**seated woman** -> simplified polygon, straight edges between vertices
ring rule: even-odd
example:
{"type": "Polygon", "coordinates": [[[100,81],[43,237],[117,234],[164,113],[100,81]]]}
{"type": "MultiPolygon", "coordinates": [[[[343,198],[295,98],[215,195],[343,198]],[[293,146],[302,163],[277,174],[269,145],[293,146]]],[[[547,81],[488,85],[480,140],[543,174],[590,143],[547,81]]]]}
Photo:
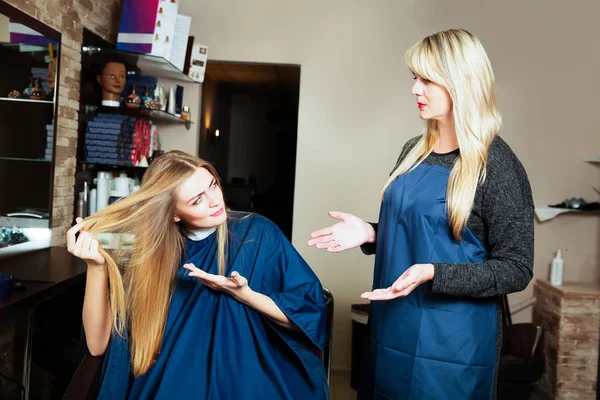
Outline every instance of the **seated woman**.
{"type": "Polygon", "coordinates": [[[83,319],[88,347],[93,356],[106,353],[99,399],[328,399],[328,390],[325,372],[319,357],[325,338],[325,305],[321,284],[313,272],[276,226],[262,216],[227,213],[216,171],[209,163],[179,151],[171,151],[153,161],[144,176],[141,189],[76,224],[67,234],[68,251],[88,263],[83,319]],[[134,234],[134,248],[106,251],[99,246],[96,235],[104,232],[134,234]]]}

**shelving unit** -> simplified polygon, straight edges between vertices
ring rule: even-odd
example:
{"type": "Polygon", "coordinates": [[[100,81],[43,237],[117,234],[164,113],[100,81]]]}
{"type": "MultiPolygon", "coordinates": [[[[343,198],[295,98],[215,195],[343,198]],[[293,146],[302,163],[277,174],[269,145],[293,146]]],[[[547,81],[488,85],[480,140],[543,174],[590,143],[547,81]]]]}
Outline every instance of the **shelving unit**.
{"type": "Polygon", "coordinates": [[[128,170],[140,172],[144,172],[148,167],[142,167],[130,165],[108,164],[80,162],[81,168],[84,172],[87,169],[99,170],[100,169],[109,169],[113,170],[118,169],[128,170]]]}
{"type": "MultiPolygon", "coordinates": [[[[134,83],[133,76],[156,77],[156,79],[148,79],[149,93],[153,96],[152,87],[157,84],[164,87],[168,94],[168,86],[182,85],[186,91],[191,87],[195,90],[198,83],[190,78],[167,60],[161,57],[118,50],[110,47],[111,45],[90,34],[87,38],[84,33],[82,53],[80,112],[80,122],[78,132],[77,176],[75,186],[77,194],[82,190],[84,180],[91,184],[99,172],[110,172],[114,176],[124,172],[130,177],[141,179],[148,167],[134,167],[129,160],[125,160],[120,150],[130,145],[127,131],[122,126],[117,140],[116,137],[119,129],[114,127],[105,129],[94,126],[95,131],[89,131],[87,122],[97,118],[101,114],[117,114],[137,119],[147,119],[157,126],[160,135],[163,126],[174,138],[179,133],[192,129],[193,122],[164,111],[141,108],[129,108],[124,106],[122,101],[119,107],[101,106],[101,94],[97,82],[96,75],[101,64],[107,60],[116,60],[127,64],[129,83],[134,83]],[[119,152],[119,162],[99,163],[93,161],[103,161],[87,156],[86,137],[95,142],[88,147],[96,146],[100,148],[99,152],[107,155],[106,159],[116,160],[111,146],[116,145],[114,152],[119,152]],[[104,146],[100,142],[104,140],[97,135],[106,135],[108,145],[104,146]],[[118,165],[121,161],[130,165],[118,165]]],[[[141,96],[141,89],[137,94],[141,96]]]]}
{"type": "MultiPolygon", "coordinates": [[[[0,43],[0,59],[2,59],[2,79],[0,79],[0,171],[0,204],[3,215],[29,208],[44,210],[48,215],[43,219],[46,226],[52,226],[52,209],[54,188],[53,171],[54,147],[56,128],[56,103],[58,96],[60,77],[60,69],[56,67],[54,76],[48,76],[50,57],[48,44],[36,45],[18,43],[0,43]],[[29,85],[31,76],[39,78],[46,95],[44,100],[8,97],[9,93],[16,91],[22,94],[29,85]],[[48,78],[54,82],[54,86],[48,87],[48,78]]],[[[60,59],[59,45],[61,33],[47,30],[39,30],[37,25],[31,26],[24,19],[21,23],[44,36],[39,36],[40,41],[51,40],[55,60],[60,59]]]]}

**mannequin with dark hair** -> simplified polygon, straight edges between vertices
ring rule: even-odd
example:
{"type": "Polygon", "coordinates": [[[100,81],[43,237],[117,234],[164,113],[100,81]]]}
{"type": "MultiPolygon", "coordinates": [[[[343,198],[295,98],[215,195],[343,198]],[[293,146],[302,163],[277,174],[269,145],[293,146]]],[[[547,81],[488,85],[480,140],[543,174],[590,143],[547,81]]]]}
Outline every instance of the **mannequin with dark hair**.
{"type": "Polygon", "coordinates": [[[98,65],[96,76],[97,81],[100,86],[102,95],[102,106],[118,107],[120,103],[121,94],[125,88],[127,76],[127,67],[125,63],[117,59],[107,59],[100,63],[98,65]]]}

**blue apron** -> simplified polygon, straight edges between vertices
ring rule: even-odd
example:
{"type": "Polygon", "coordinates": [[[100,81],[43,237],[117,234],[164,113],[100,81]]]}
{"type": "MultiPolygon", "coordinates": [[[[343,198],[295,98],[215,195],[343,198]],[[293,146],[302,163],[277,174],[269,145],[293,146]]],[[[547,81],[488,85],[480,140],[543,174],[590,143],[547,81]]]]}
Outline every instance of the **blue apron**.
{"type": "MultiPolygon", "coordinates": [[[[406,297],[385,301],[373,301],[369,318],[370,332],[367,361],[361,380],[359,399],[408,399],[413,400],[434,399],[438,400],[491,399],[494,386],[497,319],[495,298],[479,299],[433,294],[427,282],[421,285],[406,297]]],[[[441,166],[421,164],[413,170],[396,178],[385,192],[380,212],[373,288],[387,288],[412,265],[438,262],[453,263],[481,262],[487,259],[486,249],[468,227],[463,233],[461,242],[454,240],[446,213],[446,191],[450,170],[441,166]]]]}

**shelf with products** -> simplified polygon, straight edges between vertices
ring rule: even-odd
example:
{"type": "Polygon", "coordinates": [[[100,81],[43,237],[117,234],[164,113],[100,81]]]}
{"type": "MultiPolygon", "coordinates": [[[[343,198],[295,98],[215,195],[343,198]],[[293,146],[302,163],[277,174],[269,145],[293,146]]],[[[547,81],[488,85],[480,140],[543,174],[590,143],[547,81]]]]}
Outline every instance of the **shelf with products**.
{"type": "Polygon", "coordinates": [[[134,166],[130,164],[105,163],[88,162],[80,161],[79,164],[82,171],[89,170],[107,169],[114,170],[128,170],[140,172],[144,172],[147,168],[147,167],[138,166],[134,166]]]}
{"type": "MultiPolygon", "coordinates": [[[[109,192],[116,190],[116,185],[126,177],[139,181],[153,160],[162,153],[159,135],[164,126],[167,132],[179,133],[192,129],[193,122],[189,119],[189,110],[183,102],[184,96],[190,86],[197,92],[196,82],[164,58],[114,49],[91,34],[84,31],[82,58],[77,157],[77,173],[75,185],[76,196],[87,190],[96,190],[97,200],[107,195],[103,185],[105,177],[111,181],[109,192]]],[[[116,193],[109,193],[110,198],[126,195],[126,189],[116,193]]],[[[102,203],[95,204],[98,210],[102,203]]]]}
{"type": "Polygon", "coordinates": [[[185,124],[188,129],[193,122],[162,110],[157,110],[142,108],[114,107],[101,106],[85,105],[86,114],[103,113],[119,114],[137,118],[144,118],[159,123],[164,123],[185,124]]]}
{"type": "Polygon", "coordinates": [[[114,57],[123,60],[131,67],[139,69],[143,75],[148,75],[175,80],[187,83],[199,83],[188,76],[169,61],[162,57],[139,53],[135,53],[126,51],[109,48],[102,48],[94,46],[83,46],[82,50],[83,56],[82,61],[84,68],[93,69],[94,56],[107,57],[107,58],[114,57]]]}
{"type": "Polygon", "coordinates": [[[53,174],[54,164],[57,102],[59,91],[60,71],[57,66],[60,55],[61,34],[38,20],[0,1],[0,23],[5,29],[3,39],[12,43],[0,43],[0,138],[0,208],[4,214],[14,213],[24,209],[43,209],[49,214],[43,219],[48,227],[52,227],[52,200],[55,192],[53,174]]]}
{"type": "Polygon", "coordinates": [[[38,102],[40,104],[53,104],[54,92],[56,77],[56,68],[57,46],[49,44],[45,45],[34,45],[19,43],[0,43],[0,59],[11,61],[1,67],[3,79],[0,79],[0,102],[12,102],[26,104],[38,102]]]}

